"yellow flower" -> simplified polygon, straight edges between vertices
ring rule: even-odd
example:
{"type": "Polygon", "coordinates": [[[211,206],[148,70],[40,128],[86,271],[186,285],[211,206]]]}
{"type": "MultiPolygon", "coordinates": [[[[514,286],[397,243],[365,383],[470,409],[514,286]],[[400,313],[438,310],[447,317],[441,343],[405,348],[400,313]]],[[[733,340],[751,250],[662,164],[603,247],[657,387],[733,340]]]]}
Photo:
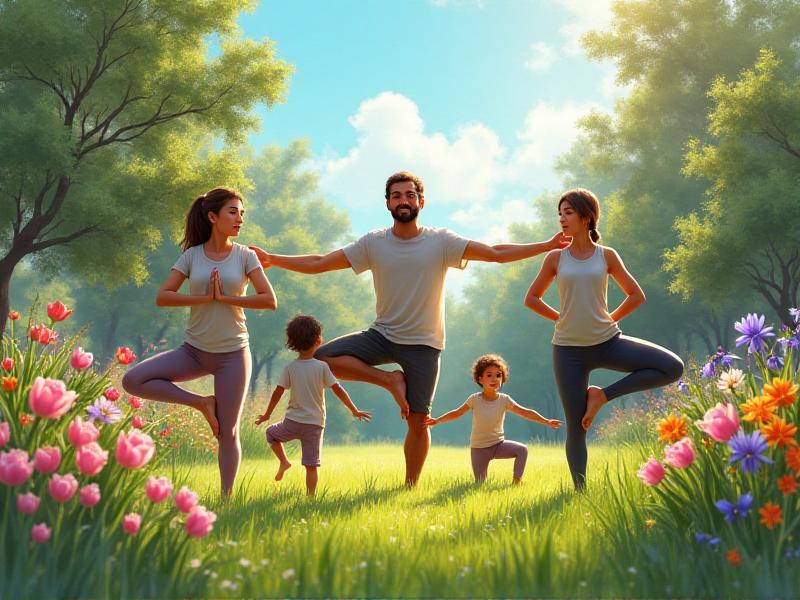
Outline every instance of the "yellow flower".
{"type": "Polygon", "coordinates": [[[764,384],[764,393],[769,397],[775,401],[778,406],[787,406],[793,404],[796,398],[797,393],[800,388],[797,384],[792,384],[791,381],[773,377],[772,384],[764,384]]]}
{"type": "Polygon", "coordinates": [[[659,441],[664,442],[675,442],[688,435],[688,423],[686,419],[683,415],[677,415],[671,414],[665,418],[660,420],[657,424],[657,430],[659,437],[659,441]]]}

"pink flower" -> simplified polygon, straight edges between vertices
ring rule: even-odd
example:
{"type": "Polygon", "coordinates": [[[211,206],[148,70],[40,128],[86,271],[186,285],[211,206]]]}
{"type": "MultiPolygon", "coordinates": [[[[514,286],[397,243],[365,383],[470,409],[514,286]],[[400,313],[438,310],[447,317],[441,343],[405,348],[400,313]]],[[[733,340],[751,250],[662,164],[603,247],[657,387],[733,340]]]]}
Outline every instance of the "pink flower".
{"type": "Polygon", "coordinates": [[[196,506],[188,514],[185,525],[185,529],[188,534],[193,537],[200,538],[206,536],[213,528],[213,524],[217,518],[216,514],[208,510],[202,506],[196,506]]]}
{"type": "Polygon", "coordinates": [[[116,402],[120,398],[121,394],[116,388],[110,386],[103,394],[108,400],[112,402],[116,402]]]}
{"type": "Polygon", "coordinates": [[[81,416],[76,416],[69,426],[68,431],[68,439],[73,446],[78,447],[97,441],[100,434],[99,430],[90,422],[84,422],[81,416]]]}
{"type": "Polygon", "coordinates": [[[108,461],[108,452],[102,449],[100,445],[95,442],[91,442],[78,448],[75,459],[78,470],[83,474],[91,476],[97,475],[101,471],[108,461]]]}
{"type": "Polygon", "coordinates": [[[119,464],[128,469],[137,469],[148,463],[151,459],[155,451],[155,444],[150,436],[138,430],[134,429],[127,434],[122,431],[119,435],[116,448],[116,459],[119,464]]]}
{"type": "Polygon", "coordinates": [[[81,504],[87,507],[93,507],[100,501],[101,497],[99,485],[94,483],[82,487],[79,494],[79,500],[81,504]]]}
{"type": "Polygon", "coordinates": [[[29,336],[31,340],[36,341],[44,345],[55,343],[57,339],[57,333],[43,324],[41,324],[32,326],[29,332],[29,336]]]}
{"type": "Polygon", "coordinates": [[[0,364],[0,365],[5,372],[10,372],[13,370],[14,366],[14,362],[13,358],[9,357],[5,357],[0,364]]]}
{"type": "Polygon", "coordinates": [[[73,312],[73,310],[69,309],[60,301],[57,301],[48,303],[47,310],[48,317],[54,322],[59,322],[64,320],[70,316],[73,312]]]}
{"type": "Polygon", "coordinates": [[[137,429],[142,429],[144,425],[144,421],[143,420],[139,415],[135,415],[132,420],[132,426],[137,429]]]}
{"type": "Polygon", "coordinates": [[[32,411],[37,415],[45,418],[54,419],[58,419],[70,409],[76,398],[77,394],[73,391],[68,391],[63,381],[48,378],[36,377],[29,393],[29,401],[32,411]]]}
{"type": "Polygon", "coordinates": [[[48,490],[50,494],[56,502],[63,503],[67,501],[74,495],[78,488],[78,482],[72,474],[68,474],[64,475],[54,474],[48,484],[48,490]]]}
{"type": "Polygon", "coordinates": [[[167,476],[157,477],[151,477],[148,478],[145,489],[147,497],[154,503],[159,503],[165,500],[169,496],[173,489],[173,485],[167,476]]]}
{"type": "Polygon", "coordinates": [[[126,347],[119,347],[115,354],[116,359],[120,365],[126,365],[132,363],[136,358],[136,356],[130,348],[126,347]]]}
{"type": "Polygon", "coordinates": [[[645,485],[652,486],[658,485],[661,482],[665,475],[665,470],[662,464],[652,457],[648,461],[641,466],[637,473],[637,475],[645,485]]]}
{"type": "Polygon", "coordinates": [[[73,352],[70,364],[73,369],[78,370],[83,370],[88,368],[93,363],[93,354],[88,352],[84,352],[82,347],[76,347],[73,352]]]}
{"type": "Polygon", "coordinates": [[[128,400],[131,407],[132,407],[136,410],[140,409],[142,405],[142,399],[137,396],[130,396],[128,400]]]}
{"type": "Polygon", "coordinates": [[[37,449],[34,455],[34,468],[42,474],[47,474],[55,472],[59,467],[61,460],[61,450],[57,447],[43,447],[38,449],[37,449]]]}
{"type": "Polygon", "coordinates": [[[732,404],[727,404],[717,403],[716,406],[710,409],[706,412],[702,421],[696,421],[697,427],[706,433],[717,442],[727,442],[736,432],[739,428],[739,417],[736,407],[732,404]]]}
{"type": "Polygon", "coordinates": [[[29,479],[33,472],[33,464],[29,459],[28,453],[24,450],[18,449],[13,449],[9,451],[0,453],[0,482],[12,486],[20,485],[24,483],[29,479]]]}
{"type": "Polygon", "coordinates": [[[198,500],[198,495],[185,485],[176,493],[174,500],[175,504],[180,511],[187,513],[197,506],[198,500]]]}
{"type": "Polygon", "coordinates": [[[16,503],[19,511],[25,514],[32,514],[36,512],[40,505],[40,498],[29,492],[27,493],[18,495],[16,503]]]}
{"type": "Polygon", "coordinates": [[[31,533],[31,541],[38,543],[42,543],[46,542],[50,539],[51,533],[51,529],[44,523],[40,523],[32,526],[31,533]]]}
{"type": "Polygon", "coordinates": [[[141,524],[141,516],[136,513],[129,513],[123,517],[122,522],[122,526],[123,530],[126,534],[133,535],[137,534],[140,528],[141,524]]]}
{"type": "Polygon", "coordinates": [[[2,421],[4,422],[0,422],[0,448],[4,448],[10,440],[10,428],[8,422],[2,421]]]}
{"type": "Polygon", "coordinates": [[[694,461],[695,455],[695,448],[691,438],[685,437],[675,443],[665,447],[665,462],[672,467],[682,469],[688,467],[694,461]]]}

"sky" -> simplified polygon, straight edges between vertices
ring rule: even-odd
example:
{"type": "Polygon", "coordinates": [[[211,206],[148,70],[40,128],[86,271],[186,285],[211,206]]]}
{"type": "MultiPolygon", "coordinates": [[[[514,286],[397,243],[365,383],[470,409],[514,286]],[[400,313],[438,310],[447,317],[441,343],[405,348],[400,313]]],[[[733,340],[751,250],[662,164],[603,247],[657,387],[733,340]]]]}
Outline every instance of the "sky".
{"type": "MultiPolygon", "coordinates": [[[[285,104],[259,110],[263,125],[249,140],[256,149],[266,144],[285,145],[298,137],[309,141],[314,157],[307,167],[319,173],[323,195],[349,214],[354,235],[392,225],[383,200],[384,181],[393,171],[410,170],[424,179],[426,202],[419,221],[424,225],[451,228],[466,237],[492,244],[506,240],[509,223],[534,220],[531,200],[546,191],[556,198],[563,189],[553,166],[554,159],[569,149],[578,132],[575,121],[593,109],[608,111],[625,90],[616,85],[614,64],[588,61],[578,42],[583,32],[608,26],[611,0],[262,0],[253,13],[241,16],[239,23],[246,37],[273,40],[279,57],[295,66],[285,104]]],[[[464,275],[449,276],[448,288],[461,289],[464,275]]],[[[554,210],[553,233],[558,230],[554,210]]]]}

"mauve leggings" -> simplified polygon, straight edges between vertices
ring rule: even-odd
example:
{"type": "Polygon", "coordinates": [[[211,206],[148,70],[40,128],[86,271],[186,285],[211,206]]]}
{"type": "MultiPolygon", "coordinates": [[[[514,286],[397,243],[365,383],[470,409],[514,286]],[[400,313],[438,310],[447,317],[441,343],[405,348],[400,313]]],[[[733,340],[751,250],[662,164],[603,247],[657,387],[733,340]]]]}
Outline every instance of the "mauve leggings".
{"type": "Polygon", "coordinates": [[[471,448],[471,461],[476,482],[481,482],[486,480],[489,462],[494,459],[507,459],[514,458],[514,466],[513,473],[515,478],[521,478],[524,472],[527,459],[528,451],[525,445],[514,441],[506,440],[489,447],[483,448],[471,448]]]}
{"type": "Polygon", "coordinates": [[[249,347],[230,352],[218,353],[205,352],[185,343],[176,349],[164,352],[148,359],[131,368],[123,377],[122,385],[128,393],[152,400],[196,407],[204,397],[177,386],[174,382],[188,381],[209,375],[214,376],[214,392],[216,400],[216,412],[220,427],[218,457],[222,491],[227,494],[232,489],[241,459],[241,449],[239,433],[239,424],[251,371],[251,358],[249,347]]]}
{"type": "Polygon", "coordinates": [[[626,394],[664,386],[678,380],[682,376],[684,365],[680,358],[669,350],[647,341],[619,334],[607,341],[594,346],[563,346],[553,345],[553,360],[556,382],[566,418],[566,455],[575,488],[581,491],[585,486],[587,458],[586,433],[581,423],[586,410],[586,396],[591,371],[600,368],[626,372],[630,374],[603,389],[609,401],[626,394]]]}

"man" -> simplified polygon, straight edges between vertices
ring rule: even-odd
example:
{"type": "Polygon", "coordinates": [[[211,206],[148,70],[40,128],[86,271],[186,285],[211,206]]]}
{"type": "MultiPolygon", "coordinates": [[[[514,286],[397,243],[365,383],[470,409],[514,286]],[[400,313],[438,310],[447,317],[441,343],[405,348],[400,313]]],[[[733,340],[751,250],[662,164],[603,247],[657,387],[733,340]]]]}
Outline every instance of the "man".
{"type": "Polygon", "coordinates": [[[325,344],[317,350],[316,357],[327,362],[337,378],[366,382],[382,387],[391,393],[407,422],[408,430],[404,445],[406,468],[405,484],[412,488],[417,482],[430,447],[430,432],[423,424],[429,413],[438,378],[440,353],[444,347],[444,283],[448,267],[464,269],[469,260],[492,262],[509,262],[527,258],[553,249],[566,247],[570,241],[561,231],[547,242],[528,244],[503,244],[491,246],[464,238],[446,229],[419,226],[418,216],[425,203],[423,181],[411,173],[399,171],[388,178],[385,188],[386,206],[394,220],[392,228],[372,231],[344,248],[322,255],[285,256],[269,254],[253,246],[264,268],[274,266],[298,272],[313,274],[352,267],[357,274],[368,269],[372,271],[376,298],[376,320],[368,330],[343,336],[325,344]],[[378,369],[375,365],[397,362],[403,370],[389,371],[378,369]]]}

